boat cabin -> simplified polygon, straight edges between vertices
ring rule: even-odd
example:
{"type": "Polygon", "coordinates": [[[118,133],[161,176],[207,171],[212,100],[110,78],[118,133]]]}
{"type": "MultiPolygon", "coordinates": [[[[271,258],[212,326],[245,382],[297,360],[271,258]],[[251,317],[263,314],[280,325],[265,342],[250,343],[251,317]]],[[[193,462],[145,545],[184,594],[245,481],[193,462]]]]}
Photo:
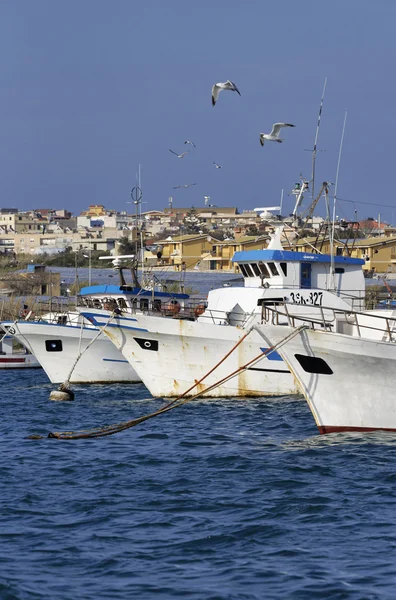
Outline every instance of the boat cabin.
{"type": "Polygon", "coordinates": [[[170,293],[162,291],[152,290],[147,290],[130,286],[102,285],[96,285],[82,288],[77,298],[77,306],[82,308],[101,309],[113,311],[116,309],[126,312],[154,312],[177,313],[183,308],[185,301],[189,299],[189,295],[180,293],[170,293]]]}
{"type": "Polygon", "coordinates": [[[351,293],[360,298],[364,297],[365,283],[362,267],[364,260],[341,256],[334,256],[333,261],[330,255],[272,249],[261,250],[243,251],[235,253],[233,260],[238,266],[244,278],[244,286],[248,287],[301,289],[302,290],[333,290],[339,293],[351,293]]]}

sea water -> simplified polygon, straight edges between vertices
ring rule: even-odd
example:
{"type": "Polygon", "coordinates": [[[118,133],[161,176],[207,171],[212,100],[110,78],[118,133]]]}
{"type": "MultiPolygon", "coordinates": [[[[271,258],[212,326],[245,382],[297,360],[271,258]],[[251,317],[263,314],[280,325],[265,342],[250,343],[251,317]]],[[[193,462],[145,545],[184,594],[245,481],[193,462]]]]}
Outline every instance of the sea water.
{"type": "Polygon", "coordinates": [[[164,405],[162,400],[152,398],[143,385],[75,386],[75,402],[59,403],[47,400],[53,387],[42,370],[1,371],[0,599],[4,600],[147,599],[189,598],[199,600],[285,598],[383,599],[395,597],[396,569],[396,436],[384,433],[319,435],[308,407],[303,398],[197,400],[116,435],[97,439],[66,441],[51,439],[29,440],[27,436],[115,423],[146,414],[164,405]]]}

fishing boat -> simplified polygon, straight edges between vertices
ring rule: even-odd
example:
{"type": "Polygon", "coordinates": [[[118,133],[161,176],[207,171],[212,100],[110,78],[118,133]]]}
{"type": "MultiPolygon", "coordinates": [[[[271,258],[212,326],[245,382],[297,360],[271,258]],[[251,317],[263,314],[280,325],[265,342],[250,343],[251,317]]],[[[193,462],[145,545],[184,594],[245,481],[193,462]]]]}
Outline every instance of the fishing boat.
{"type": "MultiPolygon", "coordinates": [[[[72,383],[135,383],[141,381],[140,377],[124,356],[104,334],[77,311],[56,313],[52,312],[39,318],[25,319],[14,322],[4,322],[3,326],[8,328],[8,332],[29,349],[36,357],[52,383],[63,383],[66,379],[72,383]]],[[[174,314],[189,296],[185,294],[176,294],[158,291],[154,289],[147,290],[136,286],[137,280],[134,280],[135,285],[127,285],[123,273],[124,267],[120,262],[130,256],[120,256],[113,260],[120,277],[120,285],[95,285],[82,288],[77,297],[77,305],[86,308],[104,308],[112,310],[117,307],[125,311],[138,312],[147,308],[154,311],[162,307],[165,313],[174,314]]]]}
{"type": "Polygon", "coordinates": [[[335,310],[330,318],[319,311],[313,316],[302,315],[298,318],[289,318],[290,308],[285,305],[266,309],[267,317],[272,322],[274,313],[288,320],[288,325],[272,325],[264,318],[263,322],[257,329],[266,345],[273,347],[289,367],[307,401],[321,434],[348,431],[370,431],[375,430],[396,431],[396,406],[394,395],[396,384],[396,310],[391,311],[385,316],[384,311],[373,311],[369,314],[352,311],[335,310]]]}
{"type": "Polygon", "coordinates": [[[262,306],[274,305],[285,300],[293,303],[293,314],[298,314],[303,307],[307,310],[325,307],[350,309],[364,307],[365,285],[362,268],[363,260],[346,257],[283,250],[280,242],[281,228],[278,228],[266,249],[238,252],[233,256],[244,278],[244,287],[223,287],[209,292],[206,306],[197,311],[195,320],[181,310],[170,318],[164,318],[164,312],[153,313],[148,310],[128,312],[119,307],[112,321],[108,323],[111,311],[79,308],[85,318],[97,327],[104,328],[104,333],[116,346],[133,367],[153,396],[174,397],[189,390],[186,395],[193,395],[198,391],[205,396],[229,396],[236,397],[286,395],[299,393],[298,387],[287,365],[279,355],[264,356],[262,336],[252,327],[261,320],[262,306]],[[219,385],[211,389],[214,384],[220,381],[219,385]]]}
{"type": "Polygon", "coordinates": [[[5,332],[7,330],[3,330],[3,335],[0,341],[0,369],[10,369],[33,368],[40,368],[41,366],[39,362],[33,354],[22,344],[12,336],[5,332]]]}

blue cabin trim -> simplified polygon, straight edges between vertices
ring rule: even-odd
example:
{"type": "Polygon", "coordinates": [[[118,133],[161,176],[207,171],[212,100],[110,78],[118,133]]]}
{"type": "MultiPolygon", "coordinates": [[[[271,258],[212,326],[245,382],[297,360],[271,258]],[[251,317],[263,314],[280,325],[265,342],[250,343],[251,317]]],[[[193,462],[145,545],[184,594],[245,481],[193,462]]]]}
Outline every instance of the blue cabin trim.
{"type": "MultiPolygon", "coordinates": [[[[270,261],[285,262],[290,261],[304,263],[331,263],[331,256],[327,254],[317,254],[302,252],[298,252],[282,250],[264,250],[237,251],[234,255],[231,261],[236,263],[265,261],[266,262],[270,261]]],[[[334,262],[336,264],[362,265],[366,262],[362,259],[341,256],[333,256],[334,262]]]]}
{"type": "Polygon", "coordinates": [[[140,298],[144,297],[165,298],[187,299],[190,298],[188,294],[175,293],[146,290],[139,288],[134,288],[131,286],[121,286],[127,288],[122,290],[120,286],[111,285],[98,285],[94,286],[83,287],[78,294],[79,296],[103,295],[109,294],[110,295],[139,296],[140,298]]]}

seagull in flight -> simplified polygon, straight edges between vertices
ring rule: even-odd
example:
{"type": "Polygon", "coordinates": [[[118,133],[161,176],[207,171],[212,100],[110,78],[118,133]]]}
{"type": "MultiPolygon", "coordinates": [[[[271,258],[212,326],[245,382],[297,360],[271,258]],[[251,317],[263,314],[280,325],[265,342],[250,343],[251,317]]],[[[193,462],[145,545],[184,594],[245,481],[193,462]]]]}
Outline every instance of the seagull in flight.
{"type": "Polygon", "coordinates": [[[283,139],[279,138],[279,135],[281,128],[288,127],[295,127],[295,125],[287,123],[276,123],[274,124],[273,124],[271,132],[269,133],[270,134],[260,133],[260,142],[261,146],[264,146],[265,140],[270,141],[281,143],[283,142],[283,139]]]}
{"type": "Polygon", "coordinates": [[[194,148],[196,147],[195,143],[189,140],[187,140],[183,143],[187,144],[191,144],[194,148]]]}
{"type": "Polygon", "coordinates": [[[219,169],[223,167],[225,165],[220,165],[213,161],[213,165],[214,164],[216,169],[219,169]]]}
{"type": "Polygon", "coordinates": [[[217,100],[219,95],[220,91],[225,90],[235,91],[240,95],[241,95],[237,87],[234,83],[229,80],[225,81],[227,82],[221,83],[217,83],[213,85],[212,90],[212,105],[215,106],[217,100]]]}
{"type": "Polygon", "coordinates": [[[196,183],[190,183],[192,184],[187,184],[175,186],[174,185],[173,189],[184,188],[186,188],[196,185],[196,183]]]}
{"type": "Polygon", "coordinates": [[[179,153],[173,151],[173,150],[170,149],[168,150],[179,158],[182,158],[190,152],[188,151],[184,152],[180,154],[177,154],[179,153]]]}

